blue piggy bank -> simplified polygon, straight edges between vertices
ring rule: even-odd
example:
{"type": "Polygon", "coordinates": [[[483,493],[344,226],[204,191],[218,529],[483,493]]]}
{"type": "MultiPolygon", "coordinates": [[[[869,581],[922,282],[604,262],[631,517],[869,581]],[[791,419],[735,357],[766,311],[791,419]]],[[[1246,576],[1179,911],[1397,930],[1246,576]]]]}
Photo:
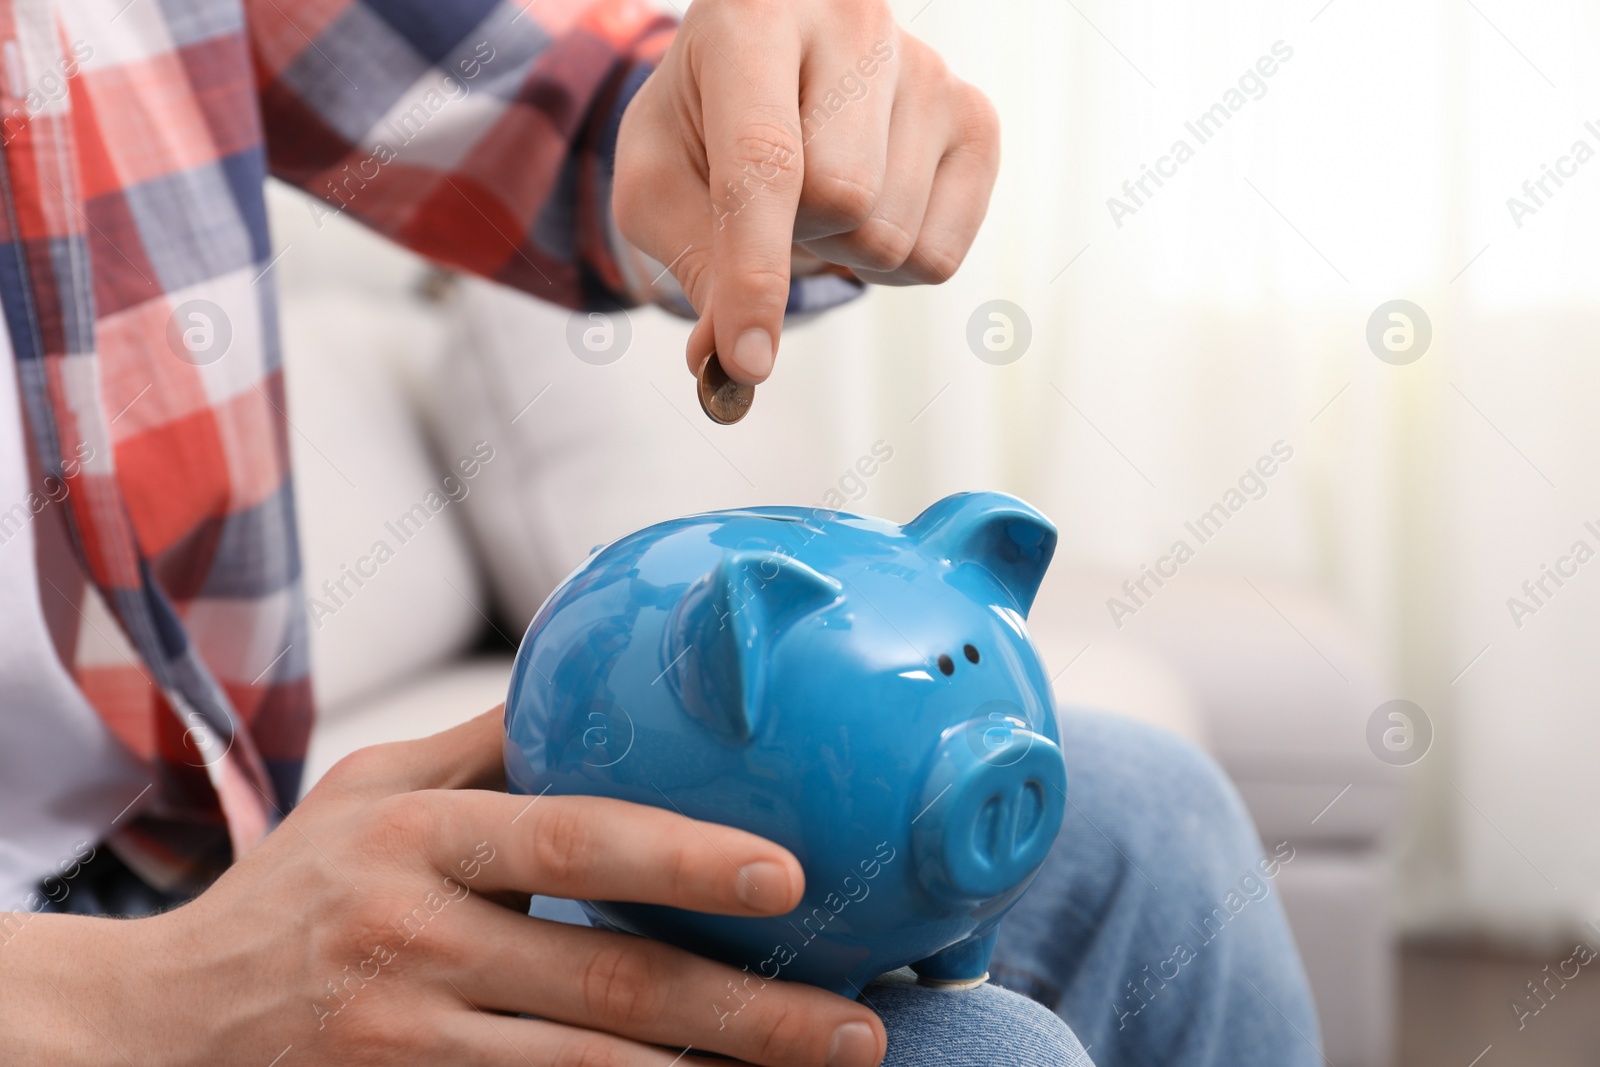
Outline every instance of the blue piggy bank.
{"type": "Polygon", "coordinates": [[[716,512],[663,522],[598,549],[551,594],[532,622],[519,650],[506,706],[506,768],[513,792],[600,795],[671,809],[759,834],[792,850],[806,873],[805,897],[793,913],[772,919],[715,916],[652,905],[589,900],[583,907],[601,924],[681,946],[771,979],[801,980],[853,997],[877,975],[910,964],[924,982],[959,987],[983,982],[1002,917],[1029,885],[1061,827],[1067,782],[1047,678],[1024,623],[1057,541],[1056,529],[1038,511],[1005,494],[973,493],[945,497],[908,525],[824,510],[772,507],[716,512]]]}

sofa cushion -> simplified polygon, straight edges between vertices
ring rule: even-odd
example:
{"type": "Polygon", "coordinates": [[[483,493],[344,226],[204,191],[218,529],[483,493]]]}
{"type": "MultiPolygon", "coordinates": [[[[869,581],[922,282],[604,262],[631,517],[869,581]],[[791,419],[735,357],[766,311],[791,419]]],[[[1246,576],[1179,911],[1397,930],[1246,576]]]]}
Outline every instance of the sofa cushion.
{"type": "Polygon", "coordinates": [[[690,325],[653,307],[616,313],[617,332],[630,336],[625,351],[611,363],[577,355],[591,320],[483,282],[463,279],[455,304],[457,327],[448,367],[428,392],[434,436],[452,454],[484,435],[510,458],[488,470],[466,508],[504,610],[518,629],[530,620],[547,593],[596,546],[652,523],[698,511],[767,504],[821,505],[843,484],[857,499],[858,464],[873,465],[875,435],[857,427],[829,393],[829,361],[843,359],[828,338],[860,326],[856,309],[845,309],[784,333],[784,362],[796,366],[771,390],[783,389],[782,402],[762,403],[757,416],[730,427],[713,426],[700,411],[682,356],[690,325]]]}
{"type": "Polygon", "coordinates": [[[1241,789],[1264,836],[1275,839],[1369,842],[1394,826],[1406,769],[1382,762],[1367,745],[1367,721],[1378,706],[1393,697],[1377,667],[1375,656],[1323,596],[1300,586],[1238,575],[1185,572],[1153,593],[1136,614],[1114,623],[1106,599],[1120,595],[1125,575],[1100,569],[1048,574],[1035,604],[1036,627],[1073,628],[1086,640],[1135,642],[1160,659],[1194,700],[1212,751],[1241,789]]]}
{"type": "Polygon", "coordinates": [[[450,658],[471,644],[483,625],[486,605],[458,499],[464,490],[443,484],[459,454],[434,458],[417,413],[417,385],[439,363],[446,326],[441,311],[416,295],[424,263],[344,216],[333,215],[302,193],[273,181],[267,199],[277,255],[270,270],[280,296],[289,435],[311,647],[312,679],[320,714],[337,716],[342,705],[450,658]]]}
{"type": "Polygon", "coordinates": [[[455,472],[434,459],[399,379],[396,362],[407,347],[426,343],[427,313],[355,293],[286,296],[282,310],[290,439],[312,655],[313,686],[326,715],[363,693],[379,689],[455,655],[470,645],[483,625],[484,598],[457,500],[474,486],[468,480],[444,481],[455,472]]]}

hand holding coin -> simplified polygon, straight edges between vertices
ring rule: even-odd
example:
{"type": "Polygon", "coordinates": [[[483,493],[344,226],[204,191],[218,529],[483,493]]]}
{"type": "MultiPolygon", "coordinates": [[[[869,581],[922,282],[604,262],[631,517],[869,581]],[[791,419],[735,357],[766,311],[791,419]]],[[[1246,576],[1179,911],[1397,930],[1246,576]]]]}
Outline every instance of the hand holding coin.
{"type": "Polygon", "coordinates": [[[957,78],[929,46],[898,28],[889,0],[809,0],[805,3],[757,4],[741,0],[695,0],[689,32],[679,32],[623,113],[616,140],[611,208],[620,236],[673,274],[699,319],[685,347],[686,368],[697,377],[705,411],[718,422],[732,421],[749,407],[749,387],[770,376],[788,313],[816,309],[791,305],[793,278],[816,263],[841,268],[868,284],[937,284],[949,278],[965,257],[987,209],[1000,160],[999,124],[994,108],[979,90],[957,78]],[[861,88],[848,107],[830,116],[825,137],[805,133],[815,103],[836,92],[842,75],[861,88]]]}
{"type": "Polygon", "coordinates": [[[755,386],[734,381],[726,373],[717,354],[714,350],[703,362],[698,373],[698,399],[705,414],[715,422],[724,425],[736,423],[748,413],[752,404],[755,386]]]}

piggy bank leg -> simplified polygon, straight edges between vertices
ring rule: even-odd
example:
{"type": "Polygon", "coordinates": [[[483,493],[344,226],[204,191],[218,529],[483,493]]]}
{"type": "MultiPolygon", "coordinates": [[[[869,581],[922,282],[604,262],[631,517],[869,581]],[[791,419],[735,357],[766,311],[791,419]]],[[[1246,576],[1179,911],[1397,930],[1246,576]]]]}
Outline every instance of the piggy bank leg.
{"type": "Polygon", "coordinates": [[[921,984],[941,989],[956,990],[975,988],[987,981],[990,961],[998,935],[998,924],[985,932],[977,933],[925,959],[911,965],[921,984]]]}

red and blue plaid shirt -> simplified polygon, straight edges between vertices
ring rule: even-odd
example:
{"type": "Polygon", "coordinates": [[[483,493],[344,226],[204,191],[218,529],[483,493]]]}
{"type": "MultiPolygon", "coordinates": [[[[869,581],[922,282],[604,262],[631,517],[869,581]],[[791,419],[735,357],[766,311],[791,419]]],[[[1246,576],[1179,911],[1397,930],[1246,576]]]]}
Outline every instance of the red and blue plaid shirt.
{"type": "MultiPolygon", "coordinates": [[[[64,663],[111,732],[156,771],[157,789],[111,844],[136,872],[160,888],[196,891],[260,839],[296,799],[313,709],[263,182],[270,171],[417,251],[569,306],[615,306],[647,293],[636,282],[649,266],[616,239],[609,214],[610,162],[620,112],[671,40],[673,23],[634,0],[208,0],[0,0],[0,298],[17,361],[31,446],[41,474],[63,479],[69,490],[60,505],[76,562],[70,578],[44,576],[41,593],[64,663]]],[[[790,306],[799,311],[836,301],[838,279],[820,279],[810,298],[798,283],[790,306]]]]}
{"type": "Polygon", "coordinates": [[[56,640],[68,668],[109,729],[156,772],[157,790],[112,845],[138,873],[161,888],[198,889],[263,836],[295,799],[313,714],[263,182],[270,170],[425,254],[571,306],[617,304],[629,293],[610,232],[608,160],[620,110],[670,40],[673,25],[640,0],[538,0],[537,6],[486,0],[7,0],[0,2],[0,198],[0,298],[16,357],[30,439],[41,472],[65,480],[64,516],[78,566],[72,581],[46,575],[40,591],[49,615],[69,621],[56,640]]]}

